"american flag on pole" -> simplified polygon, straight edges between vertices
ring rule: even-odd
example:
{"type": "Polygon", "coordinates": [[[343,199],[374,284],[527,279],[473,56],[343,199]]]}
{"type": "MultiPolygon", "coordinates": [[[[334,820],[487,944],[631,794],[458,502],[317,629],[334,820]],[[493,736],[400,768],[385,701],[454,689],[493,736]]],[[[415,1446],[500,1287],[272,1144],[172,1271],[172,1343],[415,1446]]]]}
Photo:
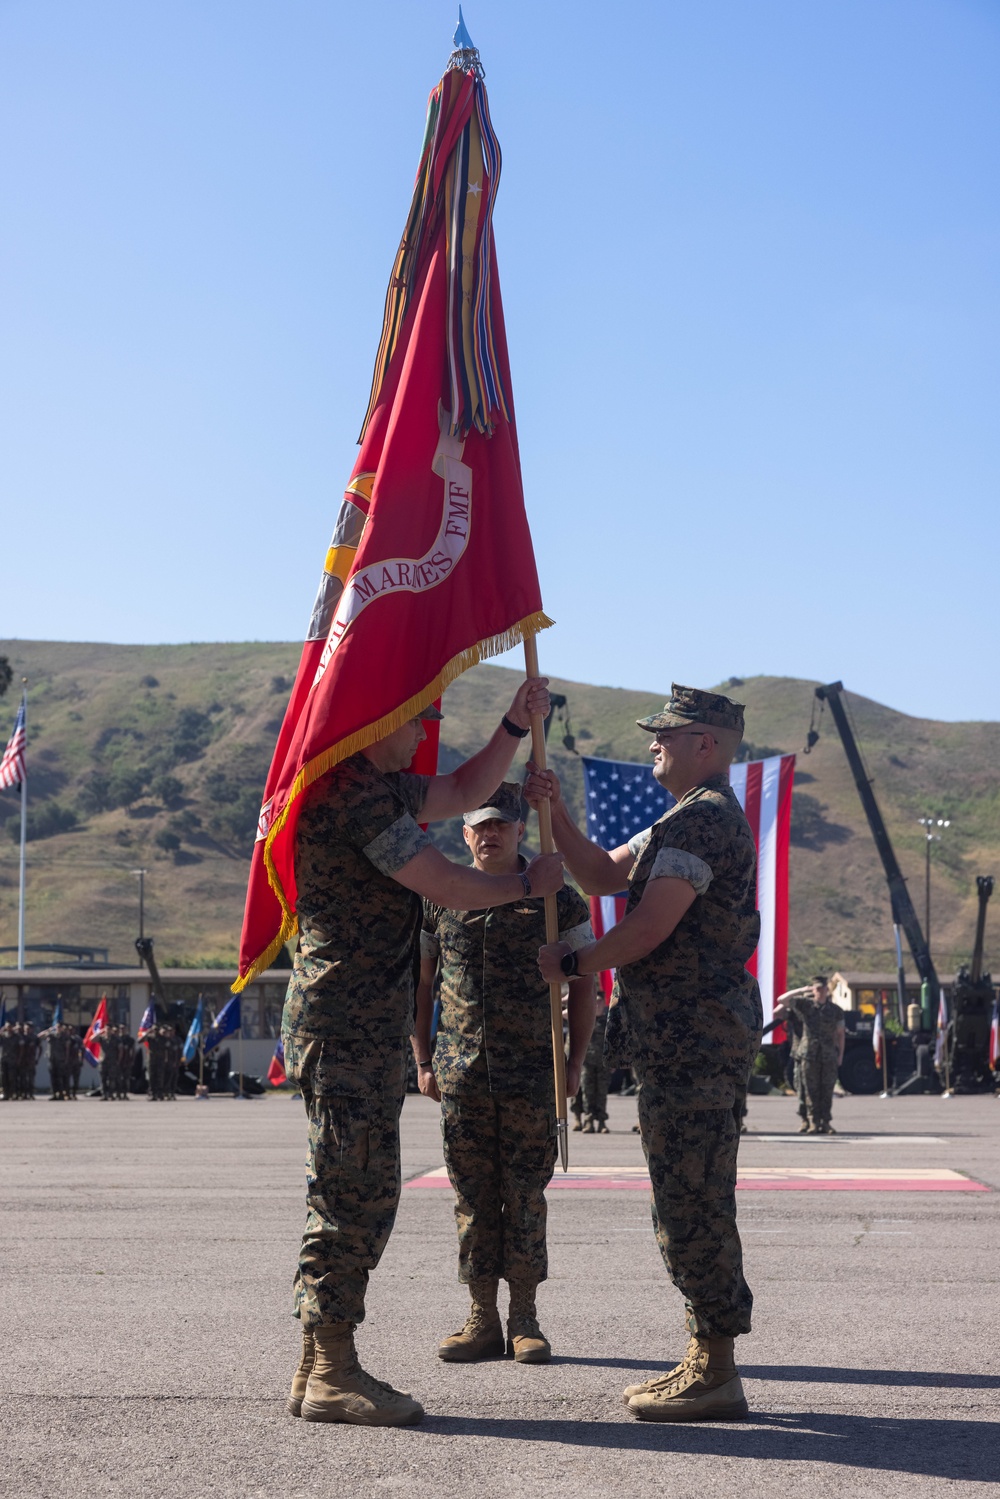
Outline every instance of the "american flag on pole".
{"type": "Polygon", "coordinates": [[[949,1022],[948,1006],[944,989],[942,988],[939,994],[939,1007],[937,1021],[937,1033],[935,1043],[934,1063],[937,1068],[943,1068],[947,1049],[947,1037],[949,1022]]]}
{"type": "Polygon", "coordinates": [[[883,1062],[884,1029],[883,1020],[883,1002],[880,994],[872,1034],[872,1042],[875,1065],[881,1069],[883,1062]]]}
{"type": "Polygon", "coordinates": [[[0,787],[11,788],[18,786],[26,779],[25,755],[26,749],[26,699],[24,694],[18,709],[13,732],[0,761],[0,787]]]}
{"type": "MultiPolygon", "coordinates": [[[[757,906],[762,920],[759,946],[747,966],[759,980],[765,1025],[771,1020],[776,999],[787,987],[790,819],[795,758],[794,753],[730,766],[730,782],[753,831],[758,855],[757,906]]],[[[583,757],[587,830],[590,839],[610,851],[653,824],[676,800],[653,779],[650,763],[622,762],[583,757]]],[[[605,935],[625,913],[625,894],[591,898],[591,915],[596,938],[605,935]]],[[[613,975],[601,974],[606,996],[610,994],[613,975]]]]}

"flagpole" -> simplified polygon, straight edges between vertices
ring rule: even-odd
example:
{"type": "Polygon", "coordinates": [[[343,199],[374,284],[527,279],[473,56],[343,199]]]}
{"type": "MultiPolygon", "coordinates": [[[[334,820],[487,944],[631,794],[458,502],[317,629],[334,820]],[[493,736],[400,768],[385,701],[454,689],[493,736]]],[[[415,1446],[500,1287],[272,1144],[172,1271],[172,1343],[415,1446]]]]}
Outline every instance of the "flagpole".
{"type": "MultiPolygon", "coordinates": [[[[207,1091],[204,1085],[204,1027],[199,1034],[199,1069],[198,1084],[196,1090],[196,1099],[203,1099],[207,1097],[207,1091]]],[[[203,994],[199,994],[199,1001],[203,998],[203,994]]]]}
{"type": "MultiPolygon", "coordinates": [[[[20,845],[19,856],[19,901],[18,924],[18,970],[23,971],[25,964],[25,896],[27,781],[26,763],[27,759],[27,750],[25,737],[24,772],[21,779],[20,845]]],[[[27,706],[27,679],[23,679],[22,705],[24,713],[23,724],[26,737],[27,706]]]]}
{"type": "Polygon", "coordinates": [[[880,1030],[880,1041],[882,1056],[883,1088],[883,1097],[888,1097],[888,1039],[884,1023],[884,1014],[885,1008],[881,991],[879,991],[878,1004],[881,1023],[880,1030]]]}
{"type": "MultiPolygon", "coordinates": [[[[560,1158],[563,1171],[568,1171],[568,1141],[565,1054],[563,1034],[561,981],[550,983],[550,1013],[555,1092],[555,1106],[560,1158]]],[[[543,716],[537,712],[530,715],[533,760],[540,769],[546,769],[546,748],[543,716]]],[[[550,804],[543,799],[538,806],[540,845],[542,854],[555,853],[550,804]]],[[[548,945],[559,941],[557,900],[554,894],[544,896],[546,939],[548,945]]],[[[527,677],[538,677],[539,671],[536,639],[533,635],[523,640],[527,677]]]]}

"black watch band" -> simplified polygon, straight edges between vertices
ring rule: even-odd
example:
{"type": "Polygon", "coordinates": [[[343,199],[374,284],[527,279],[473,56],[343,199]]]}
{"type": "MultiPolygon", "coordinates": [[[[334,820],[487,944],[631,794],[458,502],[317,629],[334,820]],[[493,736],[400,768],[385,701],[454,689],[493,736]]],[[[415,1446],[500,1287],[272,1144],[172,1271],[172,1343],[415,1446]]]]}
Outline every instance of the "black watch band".
{"type": "Polygon", "coordinates": [[[578,951],[574,949],[563,957],[560,964],[561,970],[565,977],[569,978],[578,975],[578,951]]]}
{"type": "Polygon", "coordinates": [[[522,739],[528,736],[530,732],[530,728],[526,728],[522,729],[512,722],[505,713],[501,720],[501,725],[508,734],[518,739],[522,739]]]}
{"type": "Polygon", "coordinates": [[[530,897],[532,893],[530,877],[526,871],[518,871],[518,877],[521,881],[525,896],[530,897]]]}
{"type": "Polygon", "coordinates": [[[424,1061],[417,1061],[417,1067],[423,1069],[432,1067],[432,1063],[429,1059],[424,1061]]]}

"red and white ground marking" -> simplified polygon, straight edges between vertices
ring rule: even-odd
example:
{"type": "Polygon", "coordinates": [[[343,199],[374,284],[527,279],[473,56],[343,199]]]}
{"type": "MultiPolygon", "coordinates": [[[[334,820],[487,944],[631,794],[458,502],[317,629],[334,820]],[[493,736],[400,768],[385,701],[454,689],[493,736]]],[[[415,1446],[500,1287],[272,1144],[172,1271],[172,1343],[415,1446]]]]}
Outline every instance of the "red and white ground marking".
{"type": "MultiPolygon", "coordinates": [[[[988,1187],[951,1168],[874,1168],[860,1167],[740,1167],[736,1190],[751,1191],[910,1191],[988,1192],[988,1187]]],[[[556,1172],[549,1185],[549,1190],[649,1190],[649,1178],[645,1166],[571,1167],[567,1173],[556,1172]]],[[[450,1188],[446,1168],[442,1167],[404,1183],[406,1188],[450,1188]]]]}

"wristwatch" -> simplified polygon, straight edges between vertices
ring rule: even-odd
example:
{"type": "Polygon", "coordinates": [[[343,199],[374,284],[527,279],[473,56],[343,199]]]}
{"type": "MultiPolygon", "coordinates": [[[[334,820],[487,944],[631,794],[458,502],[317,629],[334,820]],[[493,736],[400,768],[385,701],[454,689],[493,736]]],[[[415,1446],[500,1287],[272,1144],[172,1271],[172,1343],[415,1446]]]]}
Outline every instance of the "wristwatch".
{"type": "Polygon", "coordinates": [[[505,713],[502,717],[501,722],[502,726],[509,735],[518,739],[522,739],[530,734],[530,728],[521,728],[513,722],[505,713]]]}
{"type": "Polygon", "coordinates": [[[564,956],[561,960],[560,966],[563,974],[568,978],[578,975],[578,952],[574,949],[564,956]]]}
{"type": "Polygon", "coordinates": [[[526,871],[519,871],[518,876],[521,881],[525,897],[530,897],[532,893],[530,878],[526,871]]]}

